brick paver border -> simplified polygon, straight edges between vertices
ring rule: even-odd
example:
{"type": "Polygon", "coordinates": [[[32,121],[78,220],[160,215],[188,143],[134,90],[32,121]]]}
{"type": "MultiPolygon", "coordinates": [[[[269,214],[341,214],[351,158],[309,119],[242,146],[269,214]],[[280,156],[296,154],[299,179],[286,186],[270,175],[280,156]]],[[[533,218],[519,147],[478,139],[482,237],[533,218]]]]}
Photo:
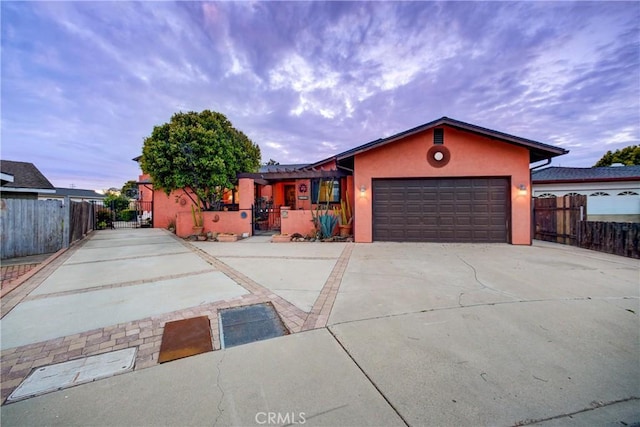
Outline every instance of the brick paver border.
{"type": "MultiPolygon", "coordinates": [[[[209,316],[212,333],[213,350],[220,350],[218,310],[270,302],[275,308],[290,333],[325,327],[352,252],[354,244],[349,244],[344,248],[311,311],[307,313],[206,252],[171,234],[180,243],[247,290],[249,294],[230,299],[188,308],[160,315],[92,330],[68,336],[8,349],[0,351],[1,399],[3,404],[16,387],[35,369],[44,366],[131,347],[138,347],[134,371],[157,365],[164,326],[167,322],[201,316],[209,316]]],[[[25,298],[92,236],[59,255],[44,266],[19,288],[1,300],[3,316],[25,298]]],[[[43,298],[51,295],[29,297],[29,299],[43,298]]],[[[106,287],[119,287],[123,284],[106,285],[106,287]]],[[[138,283],[128,281],[126,285],[133,285],[138,283]]]]}
{"type": "Polygon", "coordinates": [[[349,262],[354,247],[354,243],[348,243],[342,252],[318,297],[302,328],[303,331],[313,329],[322,328],[326,326],[330,314],[341,284],[343,276],[349,262]]]}

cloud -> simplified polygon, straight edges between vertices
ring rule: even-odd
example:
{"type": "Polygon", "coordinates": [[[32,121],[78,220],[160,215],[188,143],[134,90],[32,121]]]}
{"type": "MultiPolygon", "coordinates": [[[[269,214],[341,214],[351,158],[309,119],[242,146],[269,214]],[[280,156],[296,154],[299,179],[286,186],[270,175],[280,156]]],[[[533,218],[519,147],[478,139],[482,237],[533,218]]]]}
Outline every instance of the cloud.
{"type": "Polygon", "coordinates": [[[312,162],[369,141],[396,133],[445,115],[501,131],[570,148],[572,153],[561,160],[564,165],[590,166],[607,150],[640,142],[640,119],[640,4],[629,2],[178,2],[2,2],[2,157],[33,161],[65,186],[77,170],[77,183],[87,182],[107,188],[135,178],[140,171],[131,159],[140,153],[143,139],[175,112],[208,109],[222,112],[261,147],[263,156],[285,163],[312,162]]]}

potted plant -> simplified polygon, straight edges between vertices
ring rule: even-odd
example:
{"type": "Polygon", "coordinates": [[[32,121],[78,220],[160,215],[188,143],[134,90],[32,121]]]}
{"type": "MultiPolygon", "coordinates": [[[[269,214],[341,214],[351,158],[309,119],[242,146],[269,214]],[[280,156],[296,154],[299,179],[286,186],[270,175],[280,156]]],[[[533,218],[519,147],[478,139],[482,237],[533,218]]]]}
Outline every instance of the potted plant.
{"type": "Polygon", "coordinates": [[[348,191],[345,191],[345,200],[342,200],[341,203],[340,215],[339,217],[340,221],[339,228],[341,237],[346,237],[352,234],[352,222],[353,218],[349,200],[349,196],[348,191]]]}
{"type": "MultiPolygon", "coordinates": [[[[316,238],[321,239],[328,239],[332,237],[339,221],[339,216],[337,210],[330,208],[329,194],[327,192],[325,198],[324,207],[319,199],[315,211],[311,209],[312,217],[312,223],[314,223],[316,238]]],[[[327,188],[331,188],[333,186],[327,186],[327,188]]]]}
{"type": "Polygon", "coordinates": [[[203,217],[202,212],[200,206],[197,206],[197,208],[193,205],[191,205],[192,216],[193,222],[193,234],[197,235],[201,235],[203,231],[203,217]]]}

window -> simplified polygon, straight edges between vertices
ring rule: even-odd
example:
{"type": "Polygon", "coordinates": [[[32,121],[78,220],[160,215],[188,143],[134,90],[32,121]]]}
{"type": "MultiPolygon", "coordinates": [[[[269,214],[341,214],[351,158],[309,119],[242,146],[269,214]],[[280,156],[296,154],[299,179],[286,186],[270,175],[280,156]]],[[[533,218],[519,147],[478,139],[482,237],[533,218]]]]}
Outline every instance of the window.
{"type": "Polygon", "coordinates": [[[609,196],[609,194],[605,192],[599,191],[600,192],[595,192],[591,194],[590,193],[590,197],[603,196],[609,196]]]}
{"type": "Polygon", "coordinates": [[[544,193],[535,197],[540,198],[555,198],[556,196],[554,194],[548,193],[544,193]]]}
{"type": "Polygon", "coordinates": [[[625,196],[629,195],[630,196],[637,195],[639,194],[633,191],[624,191],[619,193],[618,192],[618,196],[625,196]]]}
{"type": "Polygon", "coordinates": [[[580,194],[579,193],[571,192],[572,193],[568,193],[564,196],[566,197],[571,196],[580,196],[580,194]]]}
{"type": "Polygon", "coordinates": [[[332,179],[324,180],[316,179],[311,181],[312,203],[324,203],[328,202],[335,203],[340,203],[340,180],[330,180],[332,179]]]}

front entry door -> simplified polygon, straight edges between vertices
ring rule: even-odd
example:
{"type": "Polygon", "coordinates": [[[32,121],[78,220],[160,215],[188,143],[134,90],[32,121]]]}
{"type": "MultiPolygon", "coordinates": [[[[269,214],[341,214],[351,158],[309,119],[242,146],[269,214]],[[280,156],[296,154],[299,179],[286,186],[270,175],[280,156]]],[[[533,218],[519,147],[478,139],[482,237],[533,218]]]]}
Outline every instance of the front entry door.
{"type": "Polygon", "coordinates": [[[285,199],[285,206],[289,206],[291,209],[295,210],[296,208],[296,190],[295,185],[285,185],[284,187],[285,199]]]}

